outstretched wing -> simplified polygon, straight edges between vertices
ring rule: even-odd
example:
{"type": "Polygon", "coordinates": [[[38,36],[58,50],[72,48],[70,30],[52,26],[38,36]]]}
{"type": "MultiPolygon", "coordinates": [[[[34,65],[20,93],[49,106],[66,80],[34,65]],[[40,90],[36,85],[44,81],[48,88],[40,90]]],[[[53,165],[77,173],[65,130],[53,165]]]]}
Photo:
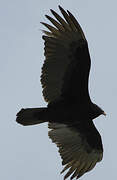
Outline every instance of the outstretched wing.
{"type": "Polygon", "coordinates": [[[41,81],[43,89],[43,93],[44,97],[47,102],[53,102],[63,99],[68,99],[68,97],[72,100],[78,100],[82,99],[82,101],[85,100],[89,99],[88,86],[88,80],[90,68],[90,58],[88,49],[88,45],[83,32],[79,24],[75,18],[69,11],[65,12],[64,9],[59,6],[59,8],[64,18],[64,19],[59,16],[55,11],[51,10],[52,13],[56,19],[56,20],[47,15],[46,16],[51,22],[55,27],[52,26],[45,23],[41,23],[45,26],[51,31],[49,32],[45,31],[43,32],[47,35],[42,37],[45,41],[45,61],[43,66],[42,69],[41,81]]]}
{"type": "Polygon", "coordinates": [[[64,179],[65,179],[70,176],[71,176],[71,179],[76,178],[76,179],[80,177],[85,173],[93,169],[97,162],[101,161],[102,160],[103,152],[102,144],[100,135],[93,124],[86,126],[80,124],[78,128],[78,125],[74,127],[69,127],[68,125],[56,123],[49,123],[49,128],[53,130],[50,130],[49,132],[49,136],[52,140],[56,144],[59,149],[59,152],[63,161],[62,160],[62,165],[66,165],[65,166],[61,173],[62,173],[67,170],[69,170],[68,171],[64,177],[64,179]]]}

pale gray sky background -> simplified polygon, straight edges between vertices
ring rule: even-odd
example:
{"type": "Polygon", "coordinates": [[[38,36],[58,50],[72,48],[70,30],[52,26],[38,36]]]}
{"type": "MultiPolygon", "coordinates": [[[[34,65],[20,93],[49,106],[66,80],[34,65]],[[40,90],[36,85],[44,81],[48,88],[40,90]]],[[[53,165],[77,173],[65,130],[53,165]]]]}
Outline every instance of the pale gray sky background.
{"type": "Polygon", "coordinates": [[[47,123],[37,126],[23,127],[15,122],[17,112],[23,107],[37,107],[46,105],[43,99],[41,85],[39,79],[44,58],[43,51],[44,47],[42,37],[42,32],[39,30],[43,28],[39,21],[46,21],[44,15],[50,13],[49,9],[52,8],[58,12],[58,5],[61,5],[62,7],[71,11],[79,21],[83,29],[89,44],[89,48],[92,61],[92,65],[90,77],[90,91],[92,99],[93,100],[104,109],[107,114],[106,118],[102,116],[96,119],[95,122],[96,126],[101,134],[104,147],[104,157],[102,162],[97,164],[94,170],[93,170],[81,177],[82,180],[104,180],[117,179],[117,131],[117,122],[116,118],[117,108],[116,102],[117,102],[117,37],[117,0],[73,0],[75,1],[67,0],[53,0],[49,1],[45,0],[41,1],[42,0],[5,0],[0,2],[0,82],[0,161],[0,180],[7,180],[62,180],[63,176],[59,174],[62,168],[60,157],[55,146],[48,137],[47,123]]]}

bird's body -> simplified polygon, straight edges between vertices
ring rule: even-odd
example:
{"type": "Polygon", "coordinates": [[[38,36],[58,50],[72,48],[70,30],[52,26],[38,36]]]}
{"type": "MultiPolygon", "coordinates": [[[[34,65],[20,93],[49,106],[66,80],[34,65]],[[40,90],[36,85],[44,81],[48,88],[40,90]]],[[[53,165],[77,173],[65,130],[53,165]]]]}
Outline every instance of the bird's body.
{"type": "Polygon", "coordinates": [[[96,113],[93,108],[95,105],[90,102],[86,104],[84,103],[85,104],[80,103],[80,104],[76,103],[68,102],[70,103],[66,102],[63,102],[61,101],[54,104],[49,105],[47,110],[48,112],[48,121],[53,122],[55,122],[55,118],[56,120],[56,122],[61,123],[63,123],[63,122],[67,124],[67,123],[69,124],[73,123],[74,124],[80,121],[81,118],[83,123],[84,120],[84,122],[90,120],[88,121],[92,121],[91,118],[93,118],[93,119],[97,117],[98,117],[97,111],[96,113]]]}
{"type": "Polygon", "coordinates": [[[65,179],[71,175],[71,179],[81,177],[84,173],[89,171],[95,166],[97,162],[101,161],[103,154],[103,148],[102,144],[101,137],[94,124],[92,120],[105,112],[102,109],[92,102],[89,94],[88,87],[88,83],[91,61],[88,48],[88,44],[83,32],[79,24],[72,14],[69,11],[65,12],[64,9],[59,6],[59,8],[64,18],[64,19],[59,16],[55,11],[51,10],[52,14],[54,15],[55,19],[52,18],[46,14],[46,18],[50,20],[54,27],[45,23],[41,23],[45,26],[51,31],[44,31],[45,35],[43,37],[45,44],[45,60],[42,69],[41,81],[43,90],[43,95],[47,103],[48,101],[48,106],[44,108],[34,108],[22,109],[17,115],[17,122],[23,125],[30,125],[39,124],[45,122],[49,122],[48,126],[51,130],[49,132],[49,136],[52,140],[59,148],[59,152],[62,158],[62,164],[65,166],[62,172],[69,169],[67,173],[64,178],[65,179]]]}

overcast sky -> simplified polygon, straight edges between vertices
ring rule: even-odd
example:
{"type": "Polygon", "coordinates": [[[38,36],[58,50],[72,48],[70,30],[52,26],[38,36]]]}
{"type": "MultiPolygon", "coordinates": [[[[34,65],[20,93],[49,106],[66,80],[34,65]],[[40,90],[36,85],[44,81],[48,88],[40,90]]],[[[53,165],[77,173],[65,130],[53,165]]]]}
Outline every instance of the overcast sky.
{"type": "Polygon", "coordinates": [[[37,126],[23,127],[15,122],[16,114],[21,108],[47,106],[42,96],[40,80],[41,67],[44,60],[43,50],[44,48],[41,29],[43,28],[39,21],[46,21],[45,14],[51,14],[49,10],[51,8],[59,12],[58,5],[60,5],[64,8],[70,10],[78,20],[82,27],[88,41],[92,64],[90,76],[90,93],[93,101],[95,102],[103,108],[107,114],[107,117],[101,116],[95,120],[96,126],[101,134],[104,147],[104,158],[93,170],[86,174],[80,179],[91,180],[95,180],[104,179],[108,180],[117,178],[117,157],[116,153],[117,149],[117,121],[116,117],[117,109],[117,37],[117,4],[116,0],[84,0],[65,1],[53,0],[49,1],[45,0],[41,1],[42,0],[5,0],[0,2],[0,180],[62,180],[64,176],[59,174],[62,169],[61,160],[57,148],[48,137],[47,123],[37,126]]]}

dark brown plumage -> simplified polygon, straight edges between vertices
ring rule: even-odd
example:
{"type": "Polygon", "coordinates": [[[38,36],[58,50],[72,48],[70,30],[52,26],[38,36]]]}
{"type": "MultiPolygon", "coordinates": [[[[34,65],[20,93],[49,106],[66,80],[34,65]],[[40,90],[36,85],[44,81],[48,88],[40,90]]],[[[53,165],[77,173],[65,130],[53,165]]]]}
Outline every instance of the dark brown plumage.
{"type": "Polygon", "coordinates": [[[62,160],[62,164],[66,167],[61,171],[63,172],[69,169],[64,178],[65,179],[71,175],[71,179],[81,177],[85,173],[91,170],[96,164],[98,162],[102,160],[103,152],[101,137],[99,133],[95,127],[92,120],[102,114],[105,114],[103,110],[91,101],[89,94],[88,87],[88,81],[91,62],[88,48],[88,44],[84,34],[79,24],[73,15],[69,11],[65,12],[64,9],[59,6],[59,8],[64,18],[61,18],[55,11],[51,10],[52,14],[53,14],[55,19],[47,15],[46,17],[54,26],[49,25],[45,23],[41,23],[51,31],[42,31],[46,34],[43,37],[45,44],[45,60],[42,69],[41,81],[43,89],[43,95],[46,102],[48,102],[48,106],[44,108],[34,108],[22,109],[17,115],[17,122],[23,125],[32,125],[41,123],[45,122],[49,122],[49,128],[51,129],[49,132],[49,136],[52,140],[58,146],[59,150],[62,160]]]}

